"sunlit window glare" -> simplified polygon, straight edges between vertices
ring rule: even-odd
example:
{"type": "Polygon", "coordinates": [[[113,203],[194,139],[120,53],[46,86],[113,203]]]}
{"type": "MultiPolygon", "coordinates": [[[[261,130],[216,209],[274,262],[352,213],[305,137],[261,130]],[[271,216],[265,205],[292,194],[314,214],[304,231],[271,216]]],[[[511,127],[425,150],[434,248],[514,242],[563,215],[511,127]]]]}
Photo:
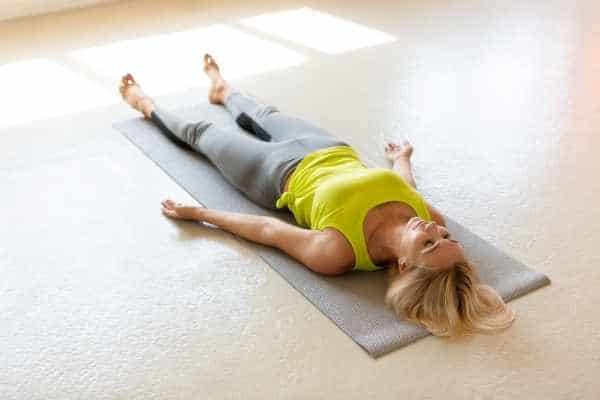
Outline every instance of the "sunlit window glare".
{"type": "Polygon", "coordinates": [[[300,8],[302,9],[271,13],[243,19],[242,24],[262,32],[270,34],[307,47],[331,54],[337,54],[352,50],[393,42],[396,38],[388,34],[321,12],[308,8],[300,8]]]}
{"type": "Polygon", "coordinates": [[[208,85],[209,81],[203,72],[203,56],[205,52],[212,53],[220,64],[224,75],[231,79],[297,65],[305,61],[302,55],[286,48],[223,25],[215,25],[209,27],[167,34],[163,34],[88,48],[70,53],[70,56],[83,63],[105,78],[118,82],[119,77],[130,71],[137,78],[147,92],[152,95],[164,94],[185,88],[208,85]]]}
{"type": "Polygon", "coordinates": [[[24,61],[0,65],[0,87],[2,91],[0,98],[0,110],[2,110],[2,117],[0,123],[1,128],[12,126],[36,120],[61,116],[115,103],[117,99],[100,86],[52,61],[44,59],[33,59],[24,61]]]}
{"type": "MultiPolygon", "coordinates": [[[[229,79],[233,79],[267,72],[301,64],[307,61],[303,55],[284,46],[225,25],[214,25],[190,30],[149,36],[76,50],[61,56],[61,62],[57,63],[49,59],[32,59],[0,66],[0,86],[3,92],[0,101],[3,116],[0,122],[0,128],[37,120],[65,115],[115,103],[120,101],[117,89],[120,77],[129,72],[133,74],[149,95],[153,96],[171,93],[197,86],[209,86],[209,81],[203,71],[203,53],[212,53],[220,63],[223,74],[229,79]],[[114,90],[110,91],[77,72],[82,69],[96,75],[99,82],[114,82],[114,90]],[[70,63],[77,68],[70,69],[70,63]],[[34,88],[33,92],[24,88],[34,88]]],[[[394,36],[308,8],[293,10],[262,15],[242,20],[243,25],[323,52],[333,54],[395,41],[394,36]]]]}

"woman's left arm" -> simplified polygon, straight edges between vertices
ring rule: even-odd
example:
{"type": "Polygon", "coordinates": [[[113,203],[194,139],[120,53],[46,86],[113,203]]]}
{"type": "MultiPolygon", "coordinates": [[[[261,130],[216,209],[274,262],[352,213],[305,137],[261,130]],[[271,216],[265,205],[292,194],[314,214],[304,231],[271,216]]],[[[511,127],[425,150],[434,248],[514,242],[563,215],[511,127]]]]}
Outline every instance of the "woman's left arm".
{"type": "Polygon", "coordinates": [[[340,264],[339,251],[329,233],[319,230],[305,229],[292,225],[273,217],[221,211],[200,207],[183,205],[166,199],[163,203],[163,213],[173,218],[203,222],[207,222],[248,240],[268,246],[280,249],[313,271],[327,275],[338,275],[349,271],[350,267],[344,264],[340,264]]]}
{"type": "Polygon", "coordinates": [[[209,223],[243,238],[255,242],[266,245],[271,245],[266,234],[267,228],[269,226],[271,217],[214,210],[203,207],[191,206],[187,206],[169,199],[162,201],[162,212],[171,218],[209,223]]]}

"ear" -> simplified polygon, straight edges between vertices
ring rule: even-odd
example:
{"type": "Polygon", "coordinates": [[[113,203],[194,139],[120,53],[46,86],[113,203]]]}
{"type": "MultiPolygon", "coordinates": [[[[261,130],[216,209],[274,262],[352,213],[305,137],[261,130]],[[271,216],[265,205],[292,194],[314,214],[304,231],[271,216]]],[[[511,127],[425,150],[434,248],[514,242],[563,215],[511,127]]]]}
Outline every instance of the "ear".
{"type": "Polygon", "coordinates": [[[405,272],[408,268],[409,267],[406,257],[400,257],[397,262],[398,264],[398,268],[399,272],[405,272]]]}

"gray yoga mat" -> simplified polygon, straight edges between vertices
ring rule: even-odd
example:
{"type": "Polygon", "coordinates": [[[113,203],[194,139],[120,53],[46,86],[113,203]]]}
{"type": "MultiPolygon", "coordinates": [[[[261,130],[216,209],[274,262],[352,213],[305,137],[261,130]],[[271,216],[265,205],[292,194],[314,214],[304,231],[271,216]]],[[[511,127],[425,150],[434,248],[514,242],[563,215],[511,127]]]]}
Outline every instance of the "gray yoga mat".
{"type": "MultiPolygon", "coordinates": [[[[429,334],[425,329],[409,322],[400,320],[384,305],[385,283],[385,272],[353,272],[340,276],[330,277],[317,274],[277,249],[246,241],[262,258],[368,353],[375,358],[406,345],[429,334]]],[[[289,211],[271,211],[255,204],[225,180],[208,159],[193,151],[176,145],[148,120],[137,118],[117,123],[113,125],[201,204],[219,210],[273,216],[293,224],[295,220],[289,211]]],[[[478,266],[482,280],[496,289],[506,302],[550,283],[548,277],[531,269],[493,246],[448,217],[448,228],[464,245],[468,257],[478,266]]],[[[237,126],[229,114],[222,108],[208,103],[177,110],[182,117],[193,121],[207,119],[221,126],[238,130],[240,134],[249,135],[237,126]]]]}

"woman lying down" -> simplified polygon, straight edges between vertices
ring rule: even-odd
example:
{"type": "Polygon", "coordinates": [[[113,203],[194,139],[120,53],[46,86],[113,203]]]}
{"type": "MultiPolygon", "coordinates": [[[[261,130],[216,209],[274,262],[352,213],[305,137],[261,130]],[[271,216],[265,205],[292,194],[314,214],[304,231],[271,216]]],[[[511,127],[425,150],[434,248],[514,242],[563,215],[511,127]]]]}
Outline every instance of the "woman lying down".
{"type": "Polygon", "coordinates": [[[475,333],[492,333],[510,326],[515,315],[494,289],[481,283],[477,270],[466,258],[462,247],[446,228],[443,216],[417,192],[411,168],[412,146],[407,142],[385,144],[386,155],[393,163],[392,169],[368,167],[362,163],[356,151],[349,145],[309,122],[286,114],[234,88],[223,78],[213,56],[204,56],[204,70],[212,82],[208,95],[210,103],[223,105],[237,122],[251,132],[253,127],[270,135],[270,142],[221,128],[207,121],[188,122],[162,108],[143,92],[131,74],[124,75],[119,89],[125,101],[153,122],[171,138],[207,157],[229,182],[255,203],[272,210],[287,208],[293,215],[298,225],[292,225],[273,217],[226,212],[182,204],[170,199],[162,200],[162,212],[172,218],[206,222],[246,239],[282,250],[316,273],[338,276],[353,270],[374,271],[387,268],[388,285],[385,301],[399,317],[422,325],[434,335],[450,337],[475,333]]]}

